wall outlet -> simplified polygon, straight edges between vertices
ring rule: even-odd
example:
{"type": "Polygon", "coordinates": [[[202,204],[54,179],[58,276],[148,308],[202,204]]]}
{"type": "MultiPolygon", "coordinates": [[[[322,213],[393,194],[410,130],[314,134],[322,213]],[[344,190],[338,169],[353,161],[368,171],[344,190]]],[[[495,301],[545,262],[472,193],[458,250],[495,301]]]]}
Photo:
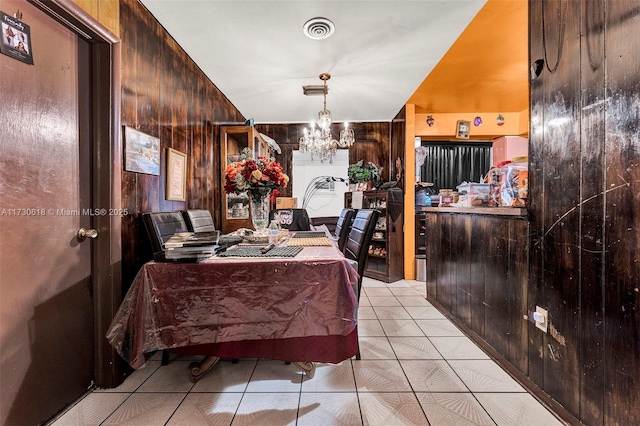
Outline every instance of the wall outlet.
{"type": "Polygon", "coordinates": [[[536,305],[536,310],[533,314],[534,319],[536,327],[542,330],[543,332],[547,333],[548,327],[548,311],[536,305]]]}

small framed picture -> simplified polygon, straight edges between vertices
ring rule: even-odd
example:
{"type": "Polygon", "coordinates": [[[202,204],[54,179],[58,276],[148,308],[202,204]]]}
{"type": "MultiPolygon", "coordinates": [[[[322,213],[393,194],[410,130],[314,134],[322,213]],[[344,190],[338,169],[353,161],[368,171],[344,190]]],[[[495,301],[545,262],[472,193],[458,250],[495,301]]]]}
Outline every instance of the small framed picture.
{"type": "Polygon", "coordinates": [[[160,141],[158,138],[151,136],[127,126],[124,126],[124,130],[123,134],[125,151],[124,152],[124,169],[127,171],[156,175],[160,175],[160,141]]]}
{"type": "Polygon", "coordinates": [[[186,154],[178,151],[171,148],[167,148],[166,161],[166,200],[182,201],[186,201],[186,167],[187,158],[186,154]]]}
{"type": "Polygon", "coordinates": [[[456,138],[463,139],[469,139],[470,123],[470,121],[458,120],[457,123],[456,134],[456,138]]]}

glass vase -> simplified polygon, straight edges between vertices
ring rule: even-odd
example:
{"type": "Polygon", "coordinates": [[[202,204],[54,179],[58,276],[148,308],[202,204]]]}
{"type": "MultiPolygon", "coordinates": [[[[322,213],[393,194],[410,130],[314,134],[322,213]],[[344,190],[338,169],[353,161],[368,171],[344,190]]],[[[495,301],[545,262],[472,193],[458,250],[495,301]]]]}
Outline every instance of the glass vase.
{"type": "Polygon", "coordinates": [[[266,233],[266,228],[269,222],[269,195],[257,196],[253,194],[250,194],[249,200],[251,216],[252,223],[255,230],[259,233],[266,233]]]}

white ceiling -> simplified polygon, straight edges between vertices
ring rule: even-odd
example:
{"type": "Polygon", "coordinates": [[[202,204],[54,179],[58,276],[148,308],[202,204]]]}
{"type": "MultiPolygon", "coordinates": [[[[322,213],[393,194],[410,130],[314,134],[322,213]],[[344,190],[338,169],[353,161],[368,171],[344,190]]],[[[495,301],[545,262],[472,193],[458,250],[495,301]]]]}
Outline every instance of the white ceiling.
{"type": "Polygon", "coordinates": [[[417,0],[407,1],[377,0],[345,0],[341,1],[311,0],[260,1],[236,0],[140,0],[194,61],[245,117],[254,119],[256,123],[297,123],[315,120],[322,105],[322,96],[303,96],[302,85],[321,85],[320,73],[329,72],[327,107],[332,112],[333,122],[352,121],[389,121],[394,117],[482,7],[487,0],[417,0]],[[332,37],[322,40],[311,40],[303,34],[303,24],[313,17],[325,17],[334,22],[336,29],[332,37]]]}

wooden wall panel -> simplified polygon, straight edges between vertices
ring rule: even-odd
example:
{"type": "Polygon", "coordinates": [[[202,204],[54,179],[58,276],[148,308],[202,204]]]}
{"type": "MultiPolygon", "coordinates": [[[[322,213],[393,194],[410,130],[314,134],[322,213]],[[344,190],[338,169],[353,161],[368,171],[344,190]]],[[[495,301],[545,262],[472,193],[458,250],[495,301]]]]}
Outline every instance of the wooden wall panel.
{"type": "Polygon", "coordinates": [[[575,76],[580,76],[580,46],[579,42],[581,3],[568,1],[543,1],[541,10],[545,35],[543,50],[547,52],[546,60],[548,68],[543,75],[546,93],[549,97],[543,108],[545,122],[552,124],[546,126],[540,143],[544,144],[545,155],[542,163],[545,177],[545,199],[550,200],[542,213],[544,218],[543,230],[546,244],[543,254],[543,280],[541,284],[547,287],[543,307],[549,311],[549,332],[544,337],[544,384],[546,392],[572,412],[579,412],[579,399],[576,391],[579,387],[579,348],[580,332],[579,307],[580,219],[580,193],[581,171],[579,166],[580,150],[579,126],[580,82],[575,76]]]}
{"type": "Polygon", "coordinates": [[[502,357],[506,359],[523,374],[527,374],[528,323],[527,318],[528,246],[528,220],[524,217],[426,212],[427,232],[427,299],[454,318],[460,326],[472,335],[482,339],[502,357]]]}
{"type": "Polygon", "coordinates": [[[481,337],[485,339],[485,302],[486,284],[487,279],[485,275],[486,252],[489,242],[489,237],[491,233],[490,222],[489,218],[482,216],[478,216],[473,223],[471,227],[470,255],[470,272],[472,280],[470,284],[471,302],[471,329],[481,337]]]}
{"type": "Polygon", "coordinates": [[[489,224],[490,234],[487,239],[488,243],[485,250],[486,261],[485,266],[485,293],[484,297],[485,311],[485,340],[503,356],[507,357],[509,345],[510,321],[508,316],[510,311],[509,289],[511,285],[508,274],[509,268],[509,231],[508,220],[486,217],[489,224]]]}
{"type": "Polygon", "coordinates": [[[508,276],[510,333],[509,340],[509,350],[506,358],[522,373],[528,374],[528,339],[529,321],[523,317],[528,315],[528,298],[529,242],[529,225],[527,220],[510,220],[509,225],[509,240],[508,259],[509,271],[508,276]]]}
{"type": "Polygon", "coordinates": [[[438,278],[438,269],[440,261],[440,257],[441,249],[436,242],[441,241],[442,239],[438,222],[438,216],[434,214],[426,214],[426,230],[426,250],[425,254],[426,260],[426,294],[428,299],[434,300],[438,300],[437,286],[438,278]]]}
{"type": "Polygon", "coordinates": [[[530,60],[546,57],[549,67],[531,84],[530,185],[531,215],[529,308],[539,305],[550,310],[550,334],[543,334],[529,326],[529,378],[585,424],[640,424],[640,327],[638,279],[640,270],[639,236],[640,178],[638,123],[640,78],[637,71],[640,65],[640,8],[636,0],[576,1],[549,1],[535,0],[530,2],[530,60]],[[552,72],[560,49],[562,53],[556,72],[552,72]]]}
{"type": "Polygon", "coordinates": [[[436,265],[437,277],[436,288],[437,300],[450,312],[455,312],[455,299],[452,298],[452,294],[455,295],[455,284],[451,270],[452,264],[451,253],[452,239],[451,235],[452,229],[452,215],[446,214],[442,214],[438,219],[436,223],[440,239],[432,242],[436,244],[440,251],[440,256],[436,265]]]}
{"type": "Polygon", "coordinates": [[[122,207],[128,209],[129,214],[123,221],[122,233],[123,255],[123,288],[127,289],[141,265],[150,258],[146,232],[140,220],[142,213],[153,211],[171,211],[192,208],[203,208],[211,210],[215,223],[221,223],[219,204],[221,187],[219,175],[213,165],[219,164],[219,123],[244,123],[244,117],[200,70],[141,4],[134,0],[122,0],[120,4],[120,21],[122,44],[122,124],[159,138],[161,143],[161,176],[149,175],[124,171],[122,177],[122,207]],[[166,151],[170,147],[187,154],[187,181],[186,202],[165,200],[166,151]]]}
{"type": "Polygon", "coordinates": [[[638,119],[640,115],[640,53],[640,6],[637,1],[625,0],[610,0],[606,2],[605,50],[606,88],[604,157],[605,161],[604,204],[605,210],[604,277],[605,379],[604,424],[640,424],[640,195],[640,144],[638,119]]]}
{"type": "MultiPolygon", "coordinates": [[[[542,255],[544,248],[543,212],[545,199],[545,177],[543,166],[545,151],[545,146],[540,143],[533,144],[544,131],[544,122],[543,107],[547,95],[543,89],[544,79],[541,75],[530,83],[530,100],[531,104],[529,164],[529,204],[528,208],[530,212],[529,276],[528,297],[528,312],[534,312],[536,305],[541,305],[544,300],[544,289],[539,283],[543,282],[542,276],[543,272],[542,255]]],[[[537,332],[534,324],[530,323],[528,330],[529,345],[528,352],[528,358],[529,362],[528,371],[530,379],[542,388],[544,370],[543,365],[544,343],[543,333],[537,332]]],[[[539,60],[544,60],[544,54],[540,30],[542,26],[542,1],[529,1],[530,35],[529,39],[530,47],[530,63],[539,60]]]]}
{"type": "Polygon", "coordinates": [[[471,282],[472,278],[471,274],[472,254],[471,250],[472,226],[472,216],[462,216],[456,222],[452,232],[452,276],[456,285],[454,286],[455,296],[455,315],[466,325],[471,329],[471,282]]]}
{"type": "Polygon", "coordinates": [[[581,125],[581,166],[583,177],[581,184],[582,200],[581,213],[582,234],[580,243],[582,247],[580,265],[582,276],[580,294],[582,342],[581,346],[580,417],[585,424],[602,424],[604,419],[600,403],[604,398],[604,366],[605,330],[603,313],[604,303],[602,292],[604,284],[603,277],[604,219],[602,215],[604,207],[604,199],[602,195],[605,190],[604,176],[605,162],[604,152],[605,130],[605,89],[604,44],[605,2],[594,2],[584,11],[583,22],[583,42],[581,48],[581,66],[582,106],[580,119],[581,125]]]}

